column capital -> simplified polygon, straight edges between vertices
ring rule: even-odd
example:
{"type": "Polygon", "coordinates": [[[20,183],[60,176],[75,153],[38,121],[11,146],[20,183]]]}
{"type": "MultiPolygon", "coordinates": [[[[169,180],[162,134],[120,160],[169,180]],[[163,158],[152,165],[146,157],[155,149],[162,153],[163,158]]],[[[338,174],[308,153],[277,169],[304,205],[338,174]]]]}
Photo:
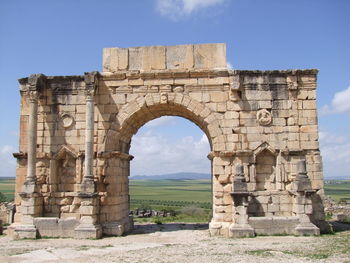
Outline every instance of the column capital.
{"type": "Polygon", "coordinates": [[[97,89],[98,83],[98,79],[99,73],[97,72],[86,72],[84,73],[85,91],[86,101],[93,101],[96,89],[97,89]]]}
{"type": "Polygon", "coordinates": [[[38,100],[39,95],[37,91],[35,90],[28,90],[27,94],[30,102],[32,103],[36,103],[38,100]]]}
{"type": "Polygon", "coordinates": [[[94,101],[95,90],[93,89],[86,89],[84,93],[85,93],[85,97],[86,101],[94,101]]]}
{"type": "Polygon", "coordinates": [[[46,76],[43,74],[33,74],[29,76],[30,77],[20,79],[18,80],[21,86],[20,89],[21,89],[21,93],[29,98],[30,102],[37,102],[39,95],[40,92],[45,89],[46,85],[46,76]]]}
{"type": "Polygon", "coordinates": [[[28,77],[28,81],[29,89],[32,90],[39,90],[45,87],[46,81],[46,76],[44,74],[38,73],[40,74],[33,74],[28,77]]]}

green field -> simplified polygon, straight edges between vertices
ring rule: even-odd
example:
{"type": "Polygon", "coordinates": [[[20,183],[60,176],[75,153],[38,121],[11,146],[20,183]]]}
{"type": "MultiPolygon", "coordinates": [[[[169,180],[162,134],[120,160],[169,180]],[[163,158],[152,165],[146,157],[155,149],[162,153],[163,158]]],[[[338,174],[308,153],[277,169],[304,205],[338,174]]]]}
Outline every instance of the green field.
{"type": "MultiPolygon", "coordinates": [[[[195,206],[209,209],[211,205],[211,185],[210,180],[130,180],[130,189],[131,207],[132,209],[138,207],[142,204],[147,204],[155,208],[162,206],[167,206],[172,207],[175,209],[182,207],[195,206]]],[[[334,181],[334,184],[325,184],[325,193],[338,202],[341,200],[345,200],[350,201],[350,181],[334,181]]],[[[6,197],[8,201],[13,200],[14,196],[15,182],[15,178],[0,178],[0,190],[6,197]]]]}
{"type": "Polygon", "coordinates": [[[350,202],[350,180],[345,180],[339,181],[341,180],[336,180],[335,179],[334,184],[326,184],[325,187],[325,193],[330,196],[337,202],[341,201],[345,201],[350,202]]]}
{"type": "Polygon", "coordinates": [[[6,198],[6,201],[11,201],[14,199],[15,183],[15,178],[0,178],[0,192],[3,193],[6,198]]]}
{"type": "Polygon", "coordinates": [[[211,185],[210,180],[130,180],[130,188],[131,210],[145,204],[157,209],[158,207],[163,206],[172,207],[173,209],[177,209],[181,207],[195,206],[207,209],[211,209],[211,185]]]}

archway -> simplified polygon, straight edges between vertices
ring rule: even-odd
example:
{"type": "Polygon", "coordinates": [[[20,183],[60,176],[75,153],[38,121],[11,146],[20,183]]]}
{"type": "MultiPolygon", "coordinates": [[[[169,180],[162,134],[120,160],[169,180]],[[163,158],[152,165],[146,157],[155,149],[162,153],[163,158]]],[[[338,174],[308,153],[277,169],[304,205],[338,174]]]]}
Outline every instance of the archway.
{"type": "MultiPolygon", "coordinates": [[[[207,136],[211,150],[220,147],[220,143],[225,143],[222,131],[215,119],[215,113],[200,103],[186,95],[174,93],[172,94],[156,94],[141,96],[135,100],[123,106],[119,112],[114,124],[107,133],[105,148],[111,153],[105,164],[106,167],[104,175],[103,184],[106,185],[103,190],[107,194],[101,203],[100,214],[100,221],[103,227],[105,234],[117,234],[115,225],[118,225],[121,232],[128,231],[132,223],[129,217],[129,206],[130,202],[129,191],[130,161],[134,158],[129,153],[132,136],[146,123],[162,116],[177,116],[185,118],[198,126],[207,136]]],[[[211,172],[213,178],[213,168],[211,172]]]]}

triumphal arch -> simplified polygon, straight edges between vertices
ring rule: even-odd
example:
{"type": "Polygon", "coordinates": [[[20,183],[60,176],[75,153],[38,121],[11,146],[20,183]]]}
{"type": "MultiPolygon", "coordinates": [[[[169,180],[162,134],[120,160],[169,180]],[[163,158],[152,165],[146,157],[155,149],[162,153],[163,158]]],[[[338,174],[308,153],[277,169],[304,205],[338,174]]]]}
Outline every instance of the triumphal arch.
{"type": "Polygon", "coordinates": [[[13,155],[17,158],[15,223],[9,229],[14,238],[33,238],[41,236],[96,238],[106,235],[122,235],[132,228],[132,220],[129,216],[129,200],[128,177],[130,173],[130,161],[134,158],[128,153],[132,137],[142,125],[153,119],[167,115],[181,116],[193,122],[200,127],[209,139],[211,150],[208,157],[212,163],[212,190],[213,214],[209,227],[210,234],[234,237],[251,236],[258,234],[308,234],[317,235],[326,228],[322,202],[323,190],[322,163],[319,148],[316,103],[316,88],[317,70],[284,70],[262,71],[234,70],[227,68],[226,44],[200,44],[192,45],[136,47],[130,48],[107,48],[103,50],[103,71],[74,76],[46,76],[42,74],[35,74],[19,80],[21,99],[19,152],[13,155]]]}

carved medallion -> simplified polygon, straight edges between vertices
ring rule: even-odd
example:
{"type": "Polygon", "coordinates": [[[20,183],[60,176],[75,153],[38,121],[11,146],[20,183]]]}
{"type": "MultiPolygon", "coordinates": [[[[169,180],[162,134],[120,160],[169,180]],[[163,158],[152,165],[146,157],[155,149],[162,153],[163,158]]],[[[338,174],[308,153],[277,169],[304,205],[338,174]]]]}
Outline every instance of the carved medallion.
{"type": "Polygon", "coordinates": [[[160,103],[162,104],[166,104],[168,101],[168,97],[166,93],[162,93],[160,99],[160,103]]]}
{"type": "Polygon", "coordinates": [[[266,109],[262,109],[257,112],[257,120],[259,124],[259,125],[263,126],[267,126],[267,125],[271,124],[272,120],[272,117],[270,112],[266,109]]]}
{"type": "Polygon", "coordinates": [[[173,88],[173,92],[175,92],[179,93],[184,91],[184,87],[182,86],[177,86],[173,88]]]}
{"type": "Polygon", "coordinates": [[[70,115],[66,113],[61,116],[61,121],[62,125],[64,128],[68,128],[72,126],[74,122],[74,118],[70,115]]]}

